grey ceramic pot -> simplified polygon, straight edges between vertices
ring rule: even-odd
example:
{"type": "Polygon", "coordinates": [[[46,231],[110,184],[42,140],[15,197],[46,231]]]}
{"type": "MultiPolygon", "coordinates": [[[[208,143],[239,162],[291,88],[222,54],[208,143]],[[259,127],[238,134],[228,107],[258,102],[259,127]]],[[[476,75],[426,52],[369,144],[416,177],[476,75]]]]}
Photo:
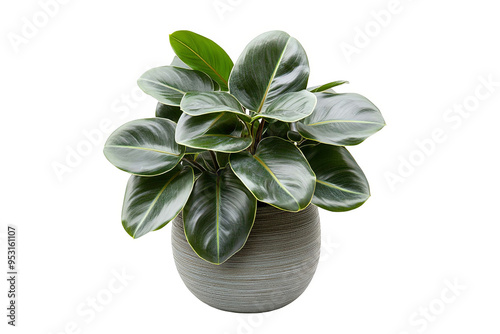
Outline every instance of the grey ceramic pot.
{"type": "Polygon", "coordinates": [[[227,311],[242,313],[253,313],[271,311],[282,307],[292,302],[302,294],[313,277],[319,260],[321,239],[319,215],[317,207],[311,204],[307,209],[296,213],[285,212],[269,206],[259,207],[253,228],[243,249],[221,265],[210,264],[197,256],[186,240],[181,215],[174,220],[172,230],[173,255],[179,273],[186,286],[198,299],[215,308],[227,311]]]}

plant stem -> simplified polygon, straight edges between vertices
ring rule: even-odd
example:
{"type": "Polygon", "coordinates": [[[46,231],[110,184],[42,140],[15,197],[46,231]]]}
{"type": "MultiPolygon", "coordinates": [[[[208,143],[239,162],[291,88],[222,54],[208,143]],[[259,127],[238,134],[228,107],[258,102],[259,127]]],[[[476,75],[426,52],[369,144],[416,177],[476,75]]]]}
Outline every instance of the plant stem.
{"type": "Polygon", "coordinates": [[[253,120],[255,121],[251,122],[250,131],[250,135],[252,139],[252,143],[248,149],[247,147],[247,151],[250,151],[248,152],[253,153],[253,149],[256,138],[255,138],[253,130],[254,129],[254,125],[257,120],[253,120]]]}
{"type": "Polygon", "coordinates": [[[255,153],[257,147],[262,138],[264,126],[265,125],[265,121],[266,120],[262,119],[257,132],[256,136],[255,145],[254,143],[253,153],[255,153]]]}
{"type": "Polygon", "coordinates": [[[203,172],[208,170],[205,169],[205,168],[198,163],[196,161],[185,158],[182,159],[187,162],[197,168],[201,171],[203,172]]]}
{"type": "Polygon", "coordinates": [[[263,118],[262,121],[260,124],[258,131],[258,137],[259,143],[262,138],[264,127],[266,122],[263,118]]]}
{"type": "Polygon", "coordinates": [[[247,130],[248,131],[250,136],[252,136],[252,132],[251,128],[250,128],[248,123],[242,120],[242,123],[243,121],[245,125],[247,130]]]}
{"type": "Polygon", "coordinates": [[[217,161],[216,156],[214,152],[210,150],[211,151],[209,151],[212,158],[213,163],[216,171],[217,171],[221,168],[220,167],[217,161]]]}

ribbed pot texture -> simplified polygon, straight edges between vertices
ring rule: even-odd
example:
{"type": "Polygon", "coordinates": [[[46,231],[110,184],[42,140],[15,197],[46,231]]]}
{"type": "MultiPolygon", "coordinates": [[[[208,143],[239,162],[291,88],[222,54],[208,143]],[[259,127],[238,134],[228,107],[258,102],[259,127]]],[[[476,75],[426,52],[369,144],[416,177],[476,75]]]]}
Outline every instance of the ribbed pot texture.
{"type": "Polygon", "coordinates": [[[253,313],[271,311],[282,307],[290,303],[300,296],[307,287],[315,272],[319,259],[321,238],[318,208],[312,204],[304,210],[296,213],[282,211],[270,206],[259,207],[253,228],[243,249],[221,265],[210,264],[197,256],[186,240],[181,215],[173,221],[172,234],[173,255],[179,274],[190,291],[202,301],[211,306],[222,310],[241,313],[253,313]]]}

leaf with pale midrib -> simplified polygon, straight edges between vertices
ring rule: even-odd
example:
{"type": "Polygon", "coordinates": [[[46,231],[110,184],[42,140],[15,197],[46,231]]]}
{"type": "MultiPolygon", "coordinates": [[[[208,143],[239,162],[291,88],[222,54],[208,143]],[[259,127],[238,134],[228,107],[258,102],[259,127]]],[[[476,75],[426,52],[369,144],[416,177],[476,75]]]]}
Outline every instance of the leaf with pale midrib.
{"type": "Polygon", "coordinates": [[[228,91],[228,79],[234,64],[231,59],[225,51],[221,47],[211,40],[198,34],[188,31],[177,31],[170,35],[170,42],[173,49],[179,58],[187,65],[193,69],[201,71],[205,73],[209,76],[224,90],[228,91]]]}
{"type": "Polygon", "coordinates": [[[176,166],[185,154],[185,147],[179,144],[174,140],[176,125],[172,120],[160,118],[151,118],[132,121],[123,125],[111,134],[104,146],[104,154],[109,161],[118,168],[129,173],[144,176],[153,176],[162,174],[170,170],[176,166]]]}
{"type": "Polygon", "coordinates": [[[323,144],[317,144],[315,145],[308,145],[301,148],[316,176],[317,180],[316,188],[312,202],[316,205],[329,211],[340,212],[352,210],[362,205],[370,196],[370,190],[368,182],[363,172],[347,149],[343,147],[323,144]]]}
{"type": "Polygon", "coordinates": [[[385,122],[379,110],[374,104],[364,97],[358,94],[349,93],[343,94],[321,93],[315,93],[317,100],[317,104],[315,109],[312,114],[304,119],[300,120],[297,124],[298,131],[304,138],[327,144],[341,146],[352,145],[356,145],[362,142],[367,138],[381,129],[385,126],[385,122]]]}
{"type": "Polygon", "coordinates": [[[185,206],[183,213],[184,227],[187,240],[197,255],[206,261],[215,264],[222,264],[241,249],[245,244],[254,223],[257,206],[255,198],[234,174],[230,168],[224,168],[217,173],[205,172],[198,178],[191,196],[185,206]]]}
{"type": "Polygon", "coordinates": [[[230,155],[230,165],[234,172],[258,200],[269,204],[283,210],[295,212],[307,208],[313,196],[315,185],[315,175],[301,151],[293,144],[283,139],[276,137],[269,137],[262,140],[259,144],[255,156],[248,152],[242,152],[230,155]]]}
{"type": "Polygon", "coordinates": [[[194,184],[194,171],[190,166],[183,167],[178,166],[169,172],[159,176],[153,177],[149,177],[131,176],[127,185],[122,213],[122,224],[127,233],[134,238],[138,238],[152,231],[160,229],[176,217],[178,213],[182,210],[190,195],[194,184]]]}
{"type": "Polygon", "coordinates": [[[151,69],[142,75],[137,82],[140,88],[147,94],[153,97],[163,104],[174,106],[179,106],[184,94],[189,91],[212,91],[214,87],[212,80],[207,75],[202,72],[173,66],[164,66],[151,69]]]}
{"type": "Polygon", "coordinates": [[[283,31],[270,31],[259,36],[249,43],[236,62],[229,78],[229,90],[247,109],[258,113],[280,96],[286,93],[300,91],[306,89],[309,76],[309,65],[306,53],[298,41],[283,31]]]}

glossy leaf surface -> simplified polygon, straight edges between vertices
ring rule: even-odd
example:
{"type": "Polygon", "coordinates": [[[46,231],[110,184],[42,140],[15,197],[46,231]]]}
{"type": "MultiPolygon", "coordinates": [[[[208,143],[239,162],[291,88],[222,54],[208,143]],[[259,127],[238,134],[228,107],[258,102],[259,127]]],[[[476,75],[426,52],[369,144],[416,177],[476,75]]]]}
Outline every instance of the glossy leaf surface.
{"type": "Polygon", "coordinates": [[[243,112],[241,104],[237,101],[235,97],[226,92],[188,92],[181,101],[181,109],[190,116],[197,116],[212,113],[229,112],[237,114],[241,118],[247,121],[250,121],[250,116],[243,112]]]}
{"type": "Polygon", "coordinates": [[[301,134],[297,132],[289,131],[287,134],[287,138],[291,141],[296,142],[300,142],[302,139],[301,134]]]}
{"type": "Polygon", "coordinates": [[[316,205],[327,210],[338,212],[351,210],[360,207],[370,196],[370,190],[368,182],[363,172],[352,156],[345,147],[327,145],[323,144],[318,144],[314,145],[307,145],[301,149],[317,177],[315,193],[312,202],[316,205]]]}
{"type": "Polygon", "coordinates": [[[186,147],[186,151],[185,154],[188,155],[195,155],[201,153],[206,151],[204,149],[200,149],[188,147],[186,147]]]}
{"type": "Polygon", "coordinates": [[[190,196],[194,183],[194,173],[192,167],[183,167],[177,166],[172,170],[159,176],[151,177],[131,176],[128,182],[126,190],[122,213],[122,224],[127,233],[134,238],[138,238],[152,231],[159,229],[175,218],[182,209],[190,196]]]}
{"type": "Polygon", "coordinates": [[[264,137],[279,137],[284,139],[288,139],[287,135],[290,130],[290,123],[280,122],[282,121],[278,121],[268,124],[266,124],[267,126],[264,133],[264,137]]]}
{"type": "Polygon", "coordinates": [[[228,82],[229,76],[233,67],[233,62],[226,52],[218,45],[210,39],[195,33],[188,31],[177,31],[170,35],[170,43],[177,56],[186,64],[193,69],[201,71],[208,75],[224,90],[228,91],[228,82]]]}
{"type": "Polygon", "coordinates": [[[176,124],[171,120],[160,118],[151,118],[132,121],[125,124],[112,133],[108,139],[104,147],[104,154],[109,161],[118,168],[130,173],[143,176],[153,176],[162,174],[174,168],[182,158],[185,152],[185,147],[177,144],[175,140],[175,134],[176,124]]]}
{"type": "Polygon", "coordinates": [[[247,148],[251,145],[252,140],[244,123],[233,113],[226,112],[222,113],[209,114],[198,116],[191,116],[184,113],[180,118],[177,127],[175,135],[175,139],[178,143],[189,147],[229,153],[238,152],[247,148]]]}
{"type": "Polygon", "coordinates": [[[222,168],[226,167],[226,166],[229,162],[229,158],[230,154],[228,153],[216,152],[216,159],[220,167],[222,168]]]}
{"type": "Polygon", "coordinates": [[[234,172],[253,194],[259,200],[286,211],[299,211],[307,207],[311,201],[315,187],[315,175],[301,151],[292,143],[277,137],[269,137],[262,140],[259,144],[255,155],[245,152],[230,155],[230,165],[234,172]]]}
{"type": "Polygon", "coordinates": [[[350,145],[357,145],[376,132],[385,126],[385,122],[378,108],[366,98],[358,94],[349,93],[345,94],[316,93],[317,100],[317,104],[315,109],[311,115],[297,123],[298,130],[303,137],[309,139],[328,144],[341,146],[350,145]]]}
{"type": "Polygon", "coordinates": [[[225,168],[217,173],[205,172],[200,176],[195,185],[192,194],[185,207],[183,213],[184,227],[187,240],[193,249],[202,259],[215,264],[222,264],[242,248],[245,244],[254,222],[257,207],[255,198],[234,174],[230,168],[225,168]]]}
{"type": "Polygon", "coordinates": [[[314,94],[305,90],[298,92],[293,92],[284,94],[276,98],[271,104],[267,106],[259,113],[255,115],[252,119],[253,120],[260,118],[273,119],[279,120],[285,122],[295,122],[309,116],[314,110],[316,103],[316,98],[314,94]]]}
{"type": "Polygon", "coordinates": [[[139,87],[147,94],[152,96],[160,102],[164,104],[175,106],[179,106],[184,94],[189,91],[212,91],[214,87],[212,81],[208,76],[201,72],[172,66],[164,66],[151,69],[143,74],[138,80],[139,87]]]}
{"type": "Polygon", "coordinates": [[[294,130],[291,130],[287,132],[287,139],[294,142],[298,142],[302,141],[303,137],[300,134],[300,133],[294,130]]]}
{"type": "Polygon", "coordinates": [[[298,41],[286,33],[279,31],[270,31],[259,36],[249,43],[235,64],[229,80],[229,88],[231,93],[248,109],[259,113],[277,98],[286,93],[300,91],[306,89],[309,73],[309,65],[306,53],[298,41]]]}
{"type": "Polygon", "coordinates": [[[178,122],[178,120],[182,113],[180,107],[167,105],[158,102],[155,115],[157,117],[169,119],[176,123],[178,122]]]}
{"type": "Polygon", "coordinates": [[[209,151],[204,151],[196,155],[195,160],[195,161],[199,163],[201,165],[207,170],[215,172],[215,167],[213,163],[211,155],[209,151]]]}

